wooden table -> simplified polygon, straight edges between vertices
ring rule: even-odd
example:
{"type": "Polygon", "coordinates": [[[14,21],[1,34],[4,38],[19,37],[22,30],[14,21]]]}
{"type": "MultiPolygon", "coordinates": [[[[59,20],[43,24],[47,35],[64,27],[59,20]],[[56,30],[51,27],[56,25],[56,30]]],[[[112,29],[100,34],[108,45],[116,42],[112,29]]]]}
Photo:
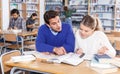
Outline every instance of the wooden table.
{"type": "MultiPolygon", "coordinates": [[[[88,61],[85,61],[80,64],[77,66],[73,66],[65,64],[53,64],[41,62],[41,60],[39,59],[35,60],[37,61],[28,62],[14,63],[12,61],[8,61],[7,60],[6,65],[13,67],[17,67],[31,70],[42,72],[46,72],[56,74],[98,74],[98,73],[91,69],[88,65],[88,61]]],[[[120,74],[120,68],[117,72],[113,73],[110,74],[120,74]]]]}
{"type": "Polygon", "coordinates": [[[18,35],[23,37],[28,36],[32,36],[37,35],[37,31],[33,31],[35,32],[24,32],[18,33],[18,35]]]}

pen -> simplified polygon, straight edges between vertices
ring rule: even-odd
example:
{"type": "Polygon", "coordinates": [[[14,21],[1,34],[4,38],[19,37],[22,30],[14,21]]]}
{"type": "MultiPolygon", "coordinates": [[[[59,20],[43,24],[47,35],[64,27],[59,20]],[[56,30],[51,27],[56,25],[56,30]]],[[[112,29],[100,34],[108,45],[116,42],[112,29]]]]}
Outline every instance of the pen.
{"type": "Polygon", "coordinates": [[[82,53],[80,56],[81,59],[85,54],[86,53],[82,53]]]}

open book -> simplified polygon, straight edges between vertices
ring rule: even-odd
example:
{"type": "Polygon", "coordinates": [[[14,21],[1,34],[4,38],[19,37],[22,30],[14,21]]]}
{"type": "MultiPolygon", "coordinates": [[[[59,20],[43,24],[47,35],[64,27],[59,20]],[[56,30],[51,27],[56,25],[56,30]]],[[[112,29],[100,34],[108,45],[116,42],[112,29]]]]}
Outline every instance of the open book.
{"type": "Polygon", "coordinates": [[[77,65],[81,63],[82,61],[83,63],[83,57],[80,58],[80,55],[73,53],[69,53],[61,56],[59,56],[56,58],[57,57],[50,59],[47,60],[50,61],[58,63],[64,63],[72,65],[77,65]]]}
{"type": "Polygon", "coordinates": [[[38,58],[44,59],[48,62],[57,63],[64,63],[72,65],[77,65],[84,61],[83,58],[84,54],[82,55],[81,56],[75,53],[71,53],[73,52],[63,55],[59,56],[55,55],[46,55],[39,52],[34,51],[34,52],[25,53],[27,52],[23,53],[26,54],[32,54],[36,56],[38,58]]]}

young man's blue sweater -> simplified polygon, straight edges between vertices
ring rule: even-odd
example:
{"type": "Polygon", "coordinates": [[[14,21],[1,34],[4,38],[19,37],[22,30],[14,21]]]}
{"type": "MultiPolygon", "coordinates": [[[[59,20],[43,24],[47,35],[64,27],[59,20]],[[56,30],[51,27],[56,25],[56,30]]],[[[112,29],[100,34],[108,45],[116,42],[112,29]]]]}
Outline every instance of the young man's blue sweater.
{"type": "Polygon", "coordinates": [[[57,35],[53,35],[53,34],[49,28],[46,24],[42,25],[39,29],[38,34],[36,41],[36,47],[37,51],[42,52],[53,52],[54,47],[59,47],[63,46],[67,52],[73,52],[74,50],[75,42],[75,38],[72,30],[69,24],[63,23],[62,24],[62,30],[60,32],[59,31],[57,35]]]}

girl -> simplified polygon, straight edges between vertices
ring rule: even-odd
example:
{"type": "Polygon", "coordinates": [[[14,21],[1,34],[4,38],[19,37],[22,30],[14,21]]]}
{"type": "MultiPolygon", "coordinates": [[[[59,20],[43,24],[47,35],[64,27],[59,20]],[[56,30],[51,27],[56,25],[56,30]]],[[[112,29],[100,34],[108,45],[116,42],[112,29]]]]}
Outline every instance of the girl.
{"type": "Polygon", "coordinates": [[[27,31],[33,31],[33,29],[35,26],[35,21],[37,18],[37,14],[36,13],[32,13],[32,14],[28,19],[26,22],[27,31]]]}
{"type": "Polygon", "coordinates": [[[84,58],[88,60],[91,60],[93,58],[94,54],[106,54],[112,57],[114,57],[116,55],[116,51],[115,50],[110,43],[106,35],[102,32],[100,27],[101,25],[98,19],[99,18],[95,18],[89,15],[87,15],[84,17],[83,18],[80,24],[80,28],[76,33],[75,38],[76,36],[76,40],[75,51],[76,53],[81,55],[82,53],[86,53],[85,54],[84,58]]]}

